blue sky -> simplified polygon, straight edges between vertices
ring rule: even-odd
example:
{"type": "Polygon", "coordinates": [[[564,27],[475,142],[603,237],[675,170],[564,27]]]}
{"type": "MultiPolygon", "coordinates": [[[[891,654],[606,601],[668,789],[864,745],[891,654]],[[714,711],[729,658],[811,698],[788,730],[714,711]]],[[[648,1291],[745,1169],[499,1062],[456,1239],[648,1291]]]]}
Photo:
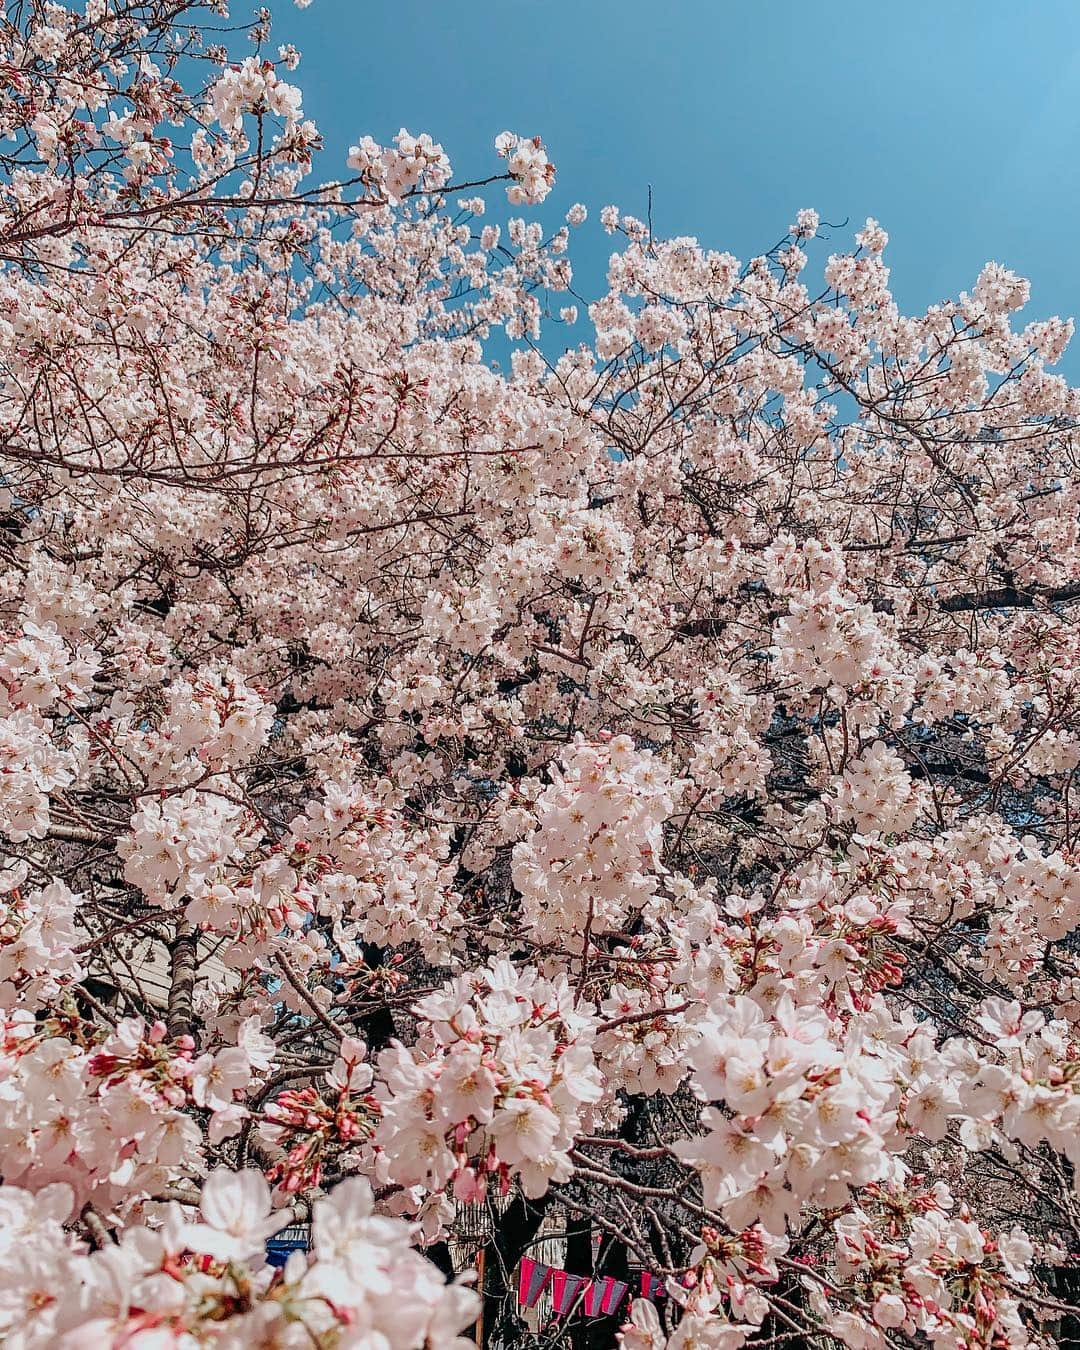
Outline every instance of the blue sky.
{"type": "MultiPolygon", "coordinates": [[[[910,312],[971,286],[984,261],[992,258],[1031,278],[1034,292],[1025,318],[1080,314],[1080,3],[1076,0],[871,0],[797,4],[787,0],[505,0],[493,4],[474,0],[317,0],[305,11],[276,0],[274,41],[293,41],[305,53],[299,74],[307,113],[318,121],[328,144],[321,178],[339,170],[349,144],[365,132],[385,141],[402,125],[442,140],[459,176],[482,177],[496,166],[491,141],[501,129],[543,136],[559,172],[550,220],[579,199],[591,209],[590,223],[572,235],[577,289],[590,297],[600,292],[612,242],[598,226],[598,208],[610,201],[643,218],[650,184],[656,233],[696,235],[702,243],[746,258],[774,244],[800,206],[814,206],[827,221],[850,220],[842,240],[873,214],[892,235],[887,257],[899,303],[910,312]]],[[[1080,336],[1061,368],[1080,381],[1080,336]]]]}

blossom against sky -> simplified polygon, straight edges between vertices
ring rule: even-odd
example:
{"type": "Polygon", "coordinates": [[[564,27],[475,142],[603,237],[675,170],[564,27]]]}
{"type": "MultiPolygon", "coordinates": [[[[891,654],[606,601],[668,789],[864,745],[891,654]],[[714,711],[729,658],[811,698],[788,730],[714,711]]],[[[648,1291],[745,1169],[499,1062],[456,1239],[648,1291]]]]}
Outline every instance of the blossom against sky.
{"type": "MultiPolygon", "coordinates": [[[[548,217],[556,224],[575,200],[589,206],[593,221],[574,237],[573,256],[580,288],[590,298],[600,292],[611,241],[598,226],[598,209],[608,201],[644,218],[651,183],[656,232],[698,235],[702,243],[748,257],[779,240],[799,206],[814,206],[825,220],[850,224],[831,236],[840,248],[869,215],[879,219],[892,237],[887,256],[897,299],[914,310],[970,287],[989,258],[1033,280],[1030,317],[1080,314],[1080,271],[1073,260],[1080,209],[1080,5],[1064,0],[1019,7],[1007,0],[909,0],[897,6],[834,0],[824,7],[781,1],[677,0],[661,6],[640,0],[517,0],[497,6],[429,0],[318,0],[304,11],[278,6],[275,40],[292,41],[305,53],[297,78],[328,145],[326,177],[364,132],[384,144],[402,125],[443,142],[458,172],[489,172],[491,140],[504,128],[543,136],[560,174],[548,217]]],[[[1080,348],[1065,356],[1065,373],[1080,373],[1080,348]]]]}

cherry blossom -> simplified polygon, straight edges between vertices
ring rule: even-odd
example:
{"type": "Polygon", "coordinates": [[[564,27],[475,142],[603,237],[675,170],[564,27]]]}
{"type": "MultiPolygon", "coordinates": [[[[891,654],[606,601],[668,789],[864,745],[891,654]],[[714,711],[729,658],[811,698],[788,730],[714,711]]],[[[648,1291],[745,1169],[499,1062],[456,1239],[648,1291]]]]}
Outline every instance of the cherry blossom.
{"type": "Polygon", "coordinates": [[[304,112],[302,53],[272,42],[268,11],[234,34],[220,4],[15,6],[0,25],[2,153],[0,576],[0,1335],[33,1345],[454,1347],[480,1309],[459,1240],[493,1215],[485,1293],[493,1316],[533,1240],[592,1231],[603,1255],[662,1281],[663,1307],[635,1298],[621,1335],[626,1350],[834,1339],[845,1346],[1051,1347],[1062,1302],[1053,1281],[1076,1247],[1080,1037],[1079,667],[1080,485],[1074,444],[1080,396],[1054,368],[1073,333],[1069,319],[1023,319],[1028,283],[992,262],[957,297],[906,315],[890,290],[889,234],[874,218],[848,236],[803,208],[775,248],[746,260],[597,202],[553,208],[554,170],[542,137],[506,132],[460,177],[431,133],[402,128],[387,146],[362,133],[339,165],[304,112]],[[573,276],[573,231],[598,229],[613,250],[599,290],[573,276]],[[310,1239],[279,1271],[265,1263],[267,1238],[291,1226],[310,1239]]]}

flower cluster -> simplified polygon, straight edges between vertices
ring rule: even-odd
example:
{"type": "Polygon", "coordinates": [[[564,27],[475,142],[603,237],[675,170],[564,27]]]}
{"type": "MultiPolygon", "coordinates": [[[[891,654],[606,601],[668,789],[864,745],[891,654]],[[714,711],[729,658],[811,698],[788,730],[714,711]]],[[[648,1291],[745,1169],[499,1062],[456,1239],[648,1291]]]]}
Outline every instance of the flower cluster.
{"type": "Polygon", "coordinates": [[[983,1344],[1029,1344],[1016,1292],[1031,1280],[1032,1245],[1020,1227],[994,1234],[981,1229],[964,1206],[957,1206],[946,1185],[940,1182],[930,1188],[886,1188],[872,1193],[873,1212],[855,1209],[834,1224],[836,1270],[841,1287],[827,1293],[819,1283],[806,1279],[810,1299],[829,1331],[847,1345],[885,1350],[894,1331],[910,1338],[920,1335],[945,1350],[983,1344]],[[850,1303],[869,1309],[869,1314],[851,1309],[850,1303]]]}
{"type": "Polygon", "coordinates": [[[287,1148],[284,1159],[274,1164],[267,1175],[286,1193],[294,1193],[320,1184],[328,1157],[354,1148],[369,1137],[381,1110],[378,1101],[369,1091],[373,1078],[371,1067],[364,1063],[367,1049],[363,1042],[346,1036],[340,1044],[338,1056],[318,1087],[309,1085],[280,1092],[266,1107],[259,1134],[272,1145],[287,1148]]]}
{"type": "Polygon", "coordinates": [[[503,132],[496,138],[495,147],[499,156],[507,160],[510,174],[514,181],[507,191],[508,200],[514,205],[540,203],[547,197],[554,182],[555,172],[553,165],[548,161],[547,152],[540,137],[522,138],[511,132],[503,132]]]}
{"type": "Polygon", "coordinates": [[[0,1125],[6,1181],[34,1189],[62,1180],[72,1187],[80,1205],[90,1200],[106,1211],[123,1211],[146,1196],[158,1194],[174,1177],[188,1175],[202,1157],[201,1116],[212,1143],[235,1133],[246,1111],[238,1102],[271,1063],[275,1050],[250,1019],[240,1028],[237,1044],[197,1055],[189,1037],[170,1038],[162,1022],[147,1026],[141,1018],[125,1018],[104,1039],[93,1039],[93,1030],[75,1014],[39,1021],[23,1010],[9,1014],[3,1029],[2,1065],[4,1086],[0,1125]]]}
{"type": "Polygon", "coordinates": [[[249,56],[238,66],[227,68],[211,88],[210,94],[214,118],[226,132],[237,132],[242,128],[244,115],[268,113],[291,122],[302,117],[300,89],[279,79],[271,63],[249,56]]]}
{"type": "Polygon", "coordinates": [[[33,1011],[47,1007],[62,995],[63,988],[84,977],[86,970],[77,953],[78,937],[75,920],[79,899],[59,880],[39,889],[26,886],[30,868],[23,862],[0,874],[0,1004],[3,1008],[33,1011]]]}
{"type": "Polygon", "coordinates": [[[529,1196],[541,1196],[552,1182],[567,1180],[573,1172],[569,1152],[591,1105],[600,1099],[602,1086],[591,1048],[591,1019],[574,1008],[573,993],[564,979],[552,983],[501,961],[472,977],[463,977],[416,1005],[422,1028],[415,1046],[393,1045],[379,1055],[376,1089],[383,1117],[374,1134],[379,1173],[402,1186],[441,1191],[452,1183],[456,1197],[467,1202],[482,1198],[492,1178],[503,1188],[512,1176],[529,1196]]]}
{"type": "Polygon", "coordinates": [[[146,1343],[174,1346],[200,1344],[236,1350],[255,1344],[383,1345],[390,1350],[457,1350],[473,1343],[457,1334],[475,1318],[479,1300],[464,1284],[447,1284],[441,1273],[414,1250],[408,1224],[375,1213],[370,1188],[362,1179],[346,1181],[313,1206],[310,1251],[295,1254],[280,1273],[266,1263],[265,1240],[289,1222],[289,1211],[272,1210],[270,1191],[259,1172],[218,1169],[209,1174],[199,1199],[197,1220],[176,1202],[164,1207],[155,1223],[128,1227],[117,1244],[89,1253],[62,1226],[74,1216],[75,1199],[69,1186],[56,1182],[35,1194],[12,1185],[0,1186],[0,1213],[4,1215],[2,1246],[8,1294],[0,1311],[0,1333],[15,1333],[27,1350],[146,1343]]]}
{"type": "Polygon", "coordinates": [[[363,137],[359,144],[350,148],[347,160],[348,167],[357,173],[365,185],[383,195],[390,204],[396,204],[416,190],[436,191],[449,182],[451,170],[450,162],[442,148],[425,133],[415,137],[404,128],[393,138],[393,148],[380,146],[369,136],[363,137]]]}
{"type": "Polygon", "coordinates": [[[258,832],[242,805],[216,793],[190,789],[162,800],[144,797],[131,821],[131,832],[117,841],[117,853],[124,861],[124,879],[140,889],[154,904],[165,905],[186,895],[194,895],[213,882],[225,864],[243,853],[258,832]]]}
{"type": "Polygon", "coordinates": [[[522,896],[522,914],[539,939],[580,948],[592,934],[618,933],[655,892],[660,877],[661,827],[674,808],[669,772],[651,753],[638,751],[628,736],[592,743],[580,739],[564,753],[561,766],[552,770],[552,782],[535,801],[536,828],[513,851],[514,882],[522,896]]]}

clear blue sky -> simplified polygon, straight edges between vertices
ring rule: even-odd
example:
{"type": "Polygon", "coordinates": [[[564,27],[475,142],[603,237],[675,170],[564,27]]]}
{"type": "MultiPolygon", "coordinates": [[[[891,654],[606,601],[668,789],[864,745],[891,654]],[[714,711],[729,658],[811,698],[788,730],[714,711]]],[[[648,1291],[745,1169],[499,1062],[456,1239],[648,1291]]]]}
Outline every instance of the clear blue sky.
{"type": "MultiPolygon", "coordinates": [[[[995,259],[1031,278],[1034,292],[1025,317],[1080,314],[1080,0],[829,0],[813,5],[781,0],[477,0],[317,0],[305,11],[276,0],[274,39],[301,47],[305,111],[319,122],[329,148],[320,178],[338,172],[348,145],[364,132],[386,141],[401,125],[441,139],[459,175],[484,176],[497,164],[490,143],[501,129],[544,136],[560,175],[545,219],[555,220],[577,199],[590,207],[590,223],[572,234],[577,289],[591,297],[599,292],[612,242],[598,226],[598,210],[609,201],[643,218],[650,183],[656,233],[696,235],[702,243],[746,258],[774,244],[800,206],[813,206],[829,221],[850,220],[843,239],[873,214],[892,235],[887,257],[897,299],[909,312],[971,286],[984,260],[995,259]]],[[[1080,382],[1080,335],[1061,368],[1080,382]]]]}

